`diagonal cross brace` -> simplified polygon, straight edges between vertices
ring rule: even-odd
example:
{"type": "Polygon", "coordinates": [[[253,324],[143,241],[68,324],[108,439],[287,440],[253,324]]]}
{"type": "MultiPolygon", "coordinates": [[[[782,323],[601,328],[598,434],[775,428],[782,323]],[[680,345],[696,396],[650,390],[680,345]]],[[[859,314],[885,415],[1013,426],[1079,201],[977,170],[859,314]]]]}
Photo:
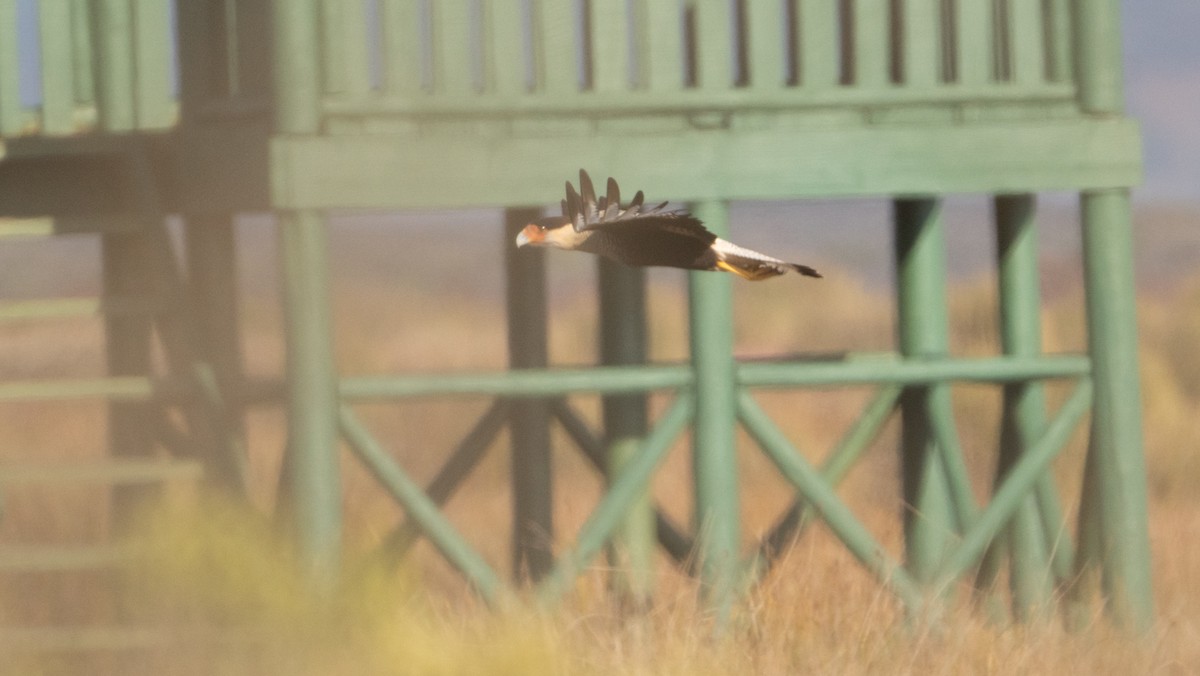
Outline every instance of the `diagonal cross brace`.
{"type": "Polygon", "coordinates": [[[681,392],[655,427],[639,445],[639,452],[623,468],[579,532],[575,548],[564,553],[554,570],[544,579],[539,590],[539,601],[551,604],[567,591],[572,580],[601,550],[621,521],[630,505],[646,488],[654,472],[694,414],[694,396],[689,392],[681,392]]]}
{"type": "Polygon", "coordinates": [[[339,410],[339,427],[343,437],[376,478],[407,511],[410,517],[424,532],[446,559],[466,576],[488,603],[495,604],[504,588],[504,584],[489,564],[463,538],[440,510],[438,506],[394,461],[363,426],[349,407],[342,405],[339,410]]]}
{"type": "Polygon", "coordinates": [[[924,605],[923,594],[918,586],[901,565],[892,559],[810,463],[793,448],[785,436],[745,389],[738,392],[738,415],[743,425],[782,474],[822,516],[831,529],[855,556],[882,581],[889,586],[909,608],[919,608],[924,605]]]}

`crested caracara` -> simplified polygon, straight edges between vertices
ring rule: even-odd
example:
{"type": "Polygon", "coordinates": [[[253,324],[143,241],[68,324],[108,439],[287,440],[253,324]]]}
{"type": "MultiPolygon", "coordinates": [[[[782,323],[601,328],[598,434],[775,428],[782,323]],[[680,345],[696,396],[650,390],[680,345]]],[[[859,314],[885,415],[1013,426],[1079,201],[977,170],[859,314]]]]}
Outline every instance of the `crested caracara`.
{"type": "Polygon", "coordinates": [[[544,246],[594,253],[630,266],[660,266],[699,270],[724,270],[749,280],[760,280],[794,271],[806,276],[821,277],[813,268],[780,260],[739,246],[720,238],[705,228],[700,220],[684,210],[665,210],[667,202],[648,208],[643,206],[644,194],[639,190],[627,207],[621,208],[618,186],[612,178],[608,179],[606,195],[598,197],[587,172],[580,170],[580,193],[567,181],[566,196],[561,205],[561,216],[542,218],[524,227],[516,239],[517,246],[544,246]]]}

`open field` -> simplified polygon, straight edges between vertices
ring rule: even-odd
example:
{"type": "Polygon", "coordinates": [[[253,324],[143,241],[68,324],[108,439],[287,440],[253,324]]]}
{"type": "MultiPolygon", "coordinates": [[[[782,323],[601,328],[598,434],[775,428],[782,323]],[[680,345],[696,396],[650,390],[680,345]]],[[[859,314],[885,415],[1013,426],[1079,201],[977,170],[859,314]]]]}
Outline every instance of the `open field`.
{"type": "MultiPolygon", "coordinates": [[[[197,497],[187,485],[168,489],[173,509],[148,520],[149,543],[119,595],[95,576],[29,575],[0,577],[0,622],[33,624],[131,616],[175,632],[175,647],[128,662],[112,656],[87,662],[29,662],[8,673],[315,674],[729,674],[1196,673],[1200,668],[1200,312],[1193,211],[1161,212],[1138,235],[1143,288],[1139,308],[1157,623],[1148,636],[1133,640],[1100,622],[1070,634],[1054,619],[1019,627],[986,623],[963,595],[937,627],[906,624],[899,608],[822,528],[812,529],[737,607],[729,630],[717,639],[692,581],[663,563],[658,570],[658,594],[651,607],[636,612],[608,596],[602,560],[579,581],[564,607],[538,612],[521,603],[487,613],[429,547],[419,545],[410,567],[367,576],[330,604],[310,599],[274,533],[253,515],[197,497]],[[237,626],[237,636],[212,634],[211,626],[237,626]],[[187,506],[206,506],[203,519],[187,506]]],[[[498,250],[465,247],[433,262],[418,253],[438,245],[438,234],[419,230],[410,250],[391,237],[380,247],[375,224],[350,225],[334,242],[339,367],[347,374],[503,367],[505,356],[498,250]]],[[[818,265],[827,279],[737,284],[738,352],[742,357],[891,349],[893,337],[886,245],[850,250],[830,236],[801,260],[818,265]]],[[[425,481],[487,403],[469,399],[360,408],[364,420],[418,481],[425,481]]],[[[102,540],[111,525],[99,490],[28,488],[6,493],[0,535],[5,541],[65,542],[102,540]]],[[[89,458],[103,452],[104,416],[99,405],[0,407],[0,461],[20,457],[89,458]]],[[[0,378],[99,374],[102,351],[98,323],[82,321],[0,328],[0,378]]],[[[447,507],[452,519],[494,566],[508,568],[507,448],[502,439],[447,507]]],[[[577,255],[552,256],[552,362],[563,364],[593,362],[595,324],[589,261],[577,255]]],[[[763,393],[758,399],[810,458],[819,460],[855,416],[869,391],[763,393]]],[[[1078,276],[1069,231],[1052,226],[1044,237],[1045,341],[1047,351],[1074,351],[1084,344],[1078,276]]],[[[248,291],[243,298],[248,371],[277,376],[282,362],[271,258],[258,230],[243,236],[259,243],[242,263],[248,291]]],[[[839,491],[894,553],[899,545],[894,422],[839,491]]],[[[978,251],[955,255],[951,313],[956,354],[995,353],[993,280],[978,251]]],[[[350,561],[383,537],[403,516],[348,454],[343,461],[350,561]]],[[[999,396],[995,389],[960,387],[955,409],[969,466],[981,494],[991,479],[999,396]]],[[[555,449],[557,547],[566,546],[599,495],[600,480],[563,437],[555,449]]],[[[743,439],[740,460],[746,544],[767,529],[790,499],[783,483],[749,441],[743,439]]],[[[656,361],[685,357],[685,303],[681,274],[656,272],[651,278],[652,354],[656,361]]],[[[263,408],[248,416],[255,506],[265,512],[274,502],[282,436],[278,409],[263,408]]],[[[92,286],[85,274],[63,276],[19,262],[0,268],[0,294],[21,295],[48,288],[80,294],[92,286]]],[[[690,479],[685,444],[678,446],[656,476],[654,495],[679,524],[688,522],[690,479]]],[[[1075,504],[1082,451],[1081,434],[1056,465],[1065,505],[1075,504]]],[[[594,421],[599,402],[585,396],[576,405],[594,421]]],[[[811,250],[785,239],[772,243],[789,255],[811,250]]],[[[83,250],[60,255],[85,261],[83,250]]]]}

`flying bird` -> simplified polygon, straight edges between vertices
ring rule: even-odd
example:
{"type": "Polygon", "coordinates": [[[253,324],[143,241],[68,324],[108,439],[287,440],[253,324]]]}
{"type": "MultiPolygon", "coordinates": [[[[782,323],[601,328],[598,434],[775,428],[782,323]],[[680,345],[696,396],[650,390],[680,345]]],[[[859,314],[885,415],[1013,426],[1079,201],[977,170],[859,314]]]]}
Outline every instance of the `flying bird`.
{"type": "Polygon", "coordinates": [[[651,207],[644,207],[644,194],[639,190],[627,206],[621,207],[619,189],[614,179],[608,178],[606,195],[597,197],[589,175],[581,169],[578,194],[570,181],[566,182],[566,196],[561,205],[561,215],[539,219],[525,226],[516,239],[517,246],[540,246],[593,253],[630,266],[663,266],[694,270],[727,271],[749,280],[756,281],[794,271],[809,277],[822,277],[817,271],[808,266],[791,263],[742,247],[720,238],[705,228],[700,220],[685,210],[666,210],[667,202],[651,207]]]}

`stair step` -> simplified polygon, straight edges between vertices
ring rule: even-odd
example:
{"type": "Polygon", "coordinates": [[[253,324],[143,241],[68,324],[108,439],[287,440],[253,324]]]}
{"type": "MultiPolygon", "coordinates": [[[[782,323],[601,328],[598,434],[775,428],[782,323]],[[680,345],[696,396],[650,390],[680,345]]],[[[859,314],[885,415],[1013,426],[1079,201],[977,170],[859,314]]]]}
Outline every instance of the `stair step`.
{"type": "Polygon", "coordinates": [[[37,572],[61,572],[110,568],[120,565],[128,558],[128,550],[118,545],[0,545],[0,573],[37,572]]]}
{"type": "Polygon", "coordinates": [[[139,401],[164,398],[175,399],[186,393],[186,389],[181,381],[141,376],[111,376],[109,377],[66,379],[41,379],[0,382],[0,402],[11,401],[42,401],[96,399],[139,401]]]}
{"type": "Polygon", "coordinates": [[[178,633],[150,627],[120,626],[85,626],[81,627],[0,627],[0,653],[6,654],[21,653],[75,653],[95,651],[110,651],[133,650],[160,647],[178,641],[180,637],[178,633]]]}
{"type": "Polygon", "coordinates": [[[96,460],[76,461],[0,462],[0,485],[84,483],[105,484],[140,484],[184,480],[199,480],[203,475],[204,469],[201,461],[148,458],[105,458],[96,460]]]}
{"type": "Polygon", "coordinates": [[[161,311],[163,305],[158,299],[126,296],[111,296],[103,298],[55,298],[0,302],[0,322],[8,322],[85,317],[92,317],[142,315],[152,315],[161,311]]]}

